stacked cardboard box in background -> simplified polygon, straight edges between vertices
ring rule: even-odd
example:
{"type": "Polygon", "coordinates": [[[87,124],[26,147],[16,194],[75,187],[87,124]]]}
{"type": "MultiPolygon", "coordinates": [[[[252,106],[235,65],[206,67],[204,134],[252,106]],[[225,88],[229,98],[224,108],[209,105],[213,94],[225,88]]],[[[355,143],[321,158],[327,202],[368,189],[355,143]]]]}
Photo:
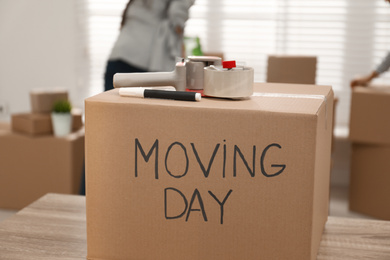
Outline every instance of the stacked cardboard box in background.
{"type": "Polygon", "coordinates": [[[267,259],[315,260],[328,212],[332,113],[333,92],[330,86],[319,86],[263,83],[255,84],[254,95],[248,100],[204,99],[200,102],[193,102],[120,97],[117,89],[86,99],[87,238],[88,259],[183,259],[189,260],[242,259],[250,260],[267,259]]]}
{"type": "Polygon", "coordinates": [[[350,181],[350,209],[374,217],[387,220],[390,220],[390,137],[390,86],[371,86],[369,87],[358,87],[353,90],[352,95],[350,126],[350,139],[352,143],[352,151],[350,181]]]}
{"type": "MultiPolygon", "coordinates": [[[[12,131],[24,134],[28,134],[32,136],[43,135],[53,135],[53,129],[52,124],[51,115],[47,113],[22,113],[18,114],[13,114],[11,118],[12,126],[12,131]]],[[[72,112],[72,131],[76,131],[83,127],[82,119],[82,114],[78,113],[72,112]]]]}
{"type": "Polygon", "coordinates": [[[31,203],[47,193],[78,194],[79,191],[84,159],[84,130],[82,129],[63,138],[57,138],[52,135],[47,135],[36,137],[32,137],[28,135],[15,133],[10,130],[10,126],[2,123],[0,133],[0,208],[17,209],[22,209],[31,203]]]}
{"type": "MultiPolygon", "coordinates": [[[[31,112],[27,113],[12,114],[11,121],[12,131],[32,135],[30,136],[41,135],[52,135],[53,131],[51,119],[51,113],[54,103],[59,100],[68,100],[68,92],[65,90],[53,90],[47,91],[49,90],[41,90],[37,91],[30,91],[31,112]]],[[[82,119],[82,114],[72,111],[72,131],[78,130],[83,126],[82,119]]]]}
{"type": "Polygon", "coordinates": [[[68,92],[65,90],[56,89],[58,90],[32,90],[30,93],[30,97],[31,109],[33,113],[49,113],[52,111],[53,105],[56,101],[61,100],[68,100],[68,92]]]}
{"type": "Polygon", "coordinates": [[[73,115],[73,133],[62,138],[54,137],[50,114],[55,101],[61,99],[67,99],[68,95],[67,91],[39,91],[41,92],[30,92],[32,113],[13,114],[11,124],[1,124],[0,135],[0,208],[21,209],[45,194],[51,192],[58,193],[75,194],[79,192],[84,159],[84,131],[81,117],[81,113],[73,115]]]}
{"type": "Polygon", "coordinates": [[[305,56],[283,55],[268,55],[267,78],[266,82],[275,83],[283,83],[306,84],[316,84],[316,78],[317,58],[314,56],[305,56]]]}

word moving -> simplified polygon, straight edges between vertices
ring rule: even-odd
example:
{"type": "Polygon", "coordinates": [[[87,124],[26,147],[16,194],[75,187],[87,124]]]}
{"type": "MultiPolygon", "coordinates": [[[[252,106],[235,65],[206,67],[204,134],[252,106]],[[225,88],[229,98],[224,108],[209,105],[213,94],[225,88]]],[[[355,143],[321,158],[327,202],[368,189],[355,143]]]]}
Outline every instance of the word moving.
{"type": "MultiPolygon", "coordinates": [[[[182,178],[188,173],[189,165],[189,159],[187,149],[181,142],[173,142],[167,149],[165,153],[165,168],[167,173],[174,178],[182,178]],[[182,151],[185,159],[185,169],[180,173],[172,173],[168,167],[168,162],[170,159],[170,152],[175,146],[182,151]]],[[[159,162],[160,158],[159,141],[157,138],[147,153],[138,139],[135,139],[135,156],[134,161],[135,173],[135,177],[138,177],[138,155],[141,154],[145,162],[149,162],[154,153],[154,173],[155,179],[159,179],[159,162]]],[[[251,167],[238,146],[234,144],[233,157],[233,176],[237,177],[237,162],[239,157],[242,161],[251,177],[255,177],[256,167],[256,146],[253,146],[252,155],[252,167],[251,167]]],[[[282,149],[281,144],[273,143],[265,147],[262,152],[260,158],[260,165],[261,173],[266,177],[274,177],[280,175],[285,170],[286,166],[285,164],[272,164],[271,168],[277,168],[278,170],[274,172],[267,172],[264,163],[268,151],[272,148],[282,149]]],[[[220,149],[221,144],[217,142],[210,158],[206,163],[201,160],[195,145],[194,143],[190,143],[191,149],[202,172],[205,178],[209,177],[210,172],[216,156],[220,149]],[[207,163],[207,169],[205,166],[207,163]]],[[[223,154],[223,162],[222,160],[223,168],[222,177],[225,178],[226,176],[226,144],[223,144],[222,152],[223,154]]]]}

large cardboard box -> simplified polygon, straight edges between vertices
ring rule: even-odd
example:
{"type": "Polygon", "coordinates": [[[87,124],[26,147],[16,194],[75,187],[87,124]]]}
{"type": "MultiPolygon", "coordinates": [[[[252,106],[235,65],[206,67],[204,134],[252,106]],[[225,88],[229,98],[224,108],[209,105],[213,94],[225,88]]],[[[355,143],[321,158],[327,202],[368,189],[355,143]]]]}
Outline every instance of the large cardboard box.
{"type": "Polygon", "coordinates": [[[57,138],[52,136],[32,137],[22,134],[12,133],[8,124],[8,130],[3,124],[0,134],[0,208],[21,209],[45,194],[50,192],[54,193],[77,194],[79,191],[84,159],[84,129],[62,138],[57,138]]]}
{"type": "Polygon", "coordinates": [[[38,89],[30,91],[30,95],[31,111],[34,113],[50,113],[52,110],[54,103],[59,100],[68,100],[68,92],[65,90],[59,89],[47,90],[43,90],[38,89]]]}
{"type": "Polygon", "coordinates": [[[304,56],[282,55],[271,55],[268,57],[267,78],[266,82],[283,83],[308,84],[316,84],[316,72],[317,58],[314,56],[304,56]]]}
{"type": "Polygon", "coordinates": [[[352,142],[359,143],[387,145],[390,145],[390,120],[388,119],[390,114],[390,87],[373,87],[355,87],[352,92],[350,122],[350,138],[352,142]]]}
{"type": "MultiPolygon", "coordinates": [[[[28,134],[32,136],[41,135],[53,135],[53,129],[52,125],[51,114],[47,113],[21,113],[19,114],[13,114],[11,118],[11,125],[12,131],[25,134],[28,134]]],[[[76,131],[82,128],[83,125],[82,120],[82,114],[72,114],[72,131],[76,131]]]]}
{"type": "Polygon", "coordinates": [[[119,97],[117,89],[86,99],[87,241],[89,259],[184,259],[189,260],[250,259],[315,259],[328,213],[331,132],[333,93],[331,87],[323,86],[272,84],[255,84],[255,96],[242,101],[211,98],[205,98],[198,102],[175,101],[119,97]]]}
{"type": "Polygon", "coordinates": [[[349,199],[350,203],[350,209],[373,217],[386,220],[390,220],[390,190],[389,186],[390,182],[390,146],[385,146],[358,144],[353,144],[352,149],[350,184],[350,195],[349,199]]]}

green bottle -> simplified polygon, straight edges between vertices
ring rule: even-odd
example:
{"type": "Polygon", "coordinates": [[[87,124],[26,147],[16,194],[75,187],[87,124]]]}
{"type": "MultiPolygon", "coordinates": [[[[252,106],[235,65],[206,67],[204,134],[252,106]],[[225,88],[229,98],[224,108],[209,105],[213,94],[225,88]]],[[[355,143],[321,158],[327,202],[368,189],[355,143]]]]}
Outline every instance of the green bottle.
{"type": "Polygon", "coordinates": [[[200,39],[201,38],[197,37],[195,38],[196,44],[197,45],[193,48],[192,53],[193,56],[203,56],[203,53],[201,48],[200,39]]]}

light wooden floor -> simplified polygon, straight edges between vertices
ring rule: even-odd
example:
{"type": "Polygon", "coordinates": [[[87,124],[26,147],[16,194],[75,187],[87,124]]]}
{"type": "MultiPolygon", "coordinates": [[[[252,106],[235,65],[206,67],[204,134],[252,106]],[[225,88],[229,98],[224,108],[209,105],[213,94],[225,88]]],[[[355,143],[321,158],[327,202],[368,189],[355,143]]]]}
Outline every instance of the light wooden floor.
{"type": "MultiPolygon", "coordinates": [[[[329,215],[332,216],[344,217],[357,218],[364,218],[369,219],[370,217],[364,215],[349,211],[348,206],[348,189],[347,187],[337,186],[332,186],[331,189],[330,196],[329,215]]],[[[16,213],[16,212],[17,211],[0,209],[0,221],[2,221],[6,219],[16,213]]]]}

